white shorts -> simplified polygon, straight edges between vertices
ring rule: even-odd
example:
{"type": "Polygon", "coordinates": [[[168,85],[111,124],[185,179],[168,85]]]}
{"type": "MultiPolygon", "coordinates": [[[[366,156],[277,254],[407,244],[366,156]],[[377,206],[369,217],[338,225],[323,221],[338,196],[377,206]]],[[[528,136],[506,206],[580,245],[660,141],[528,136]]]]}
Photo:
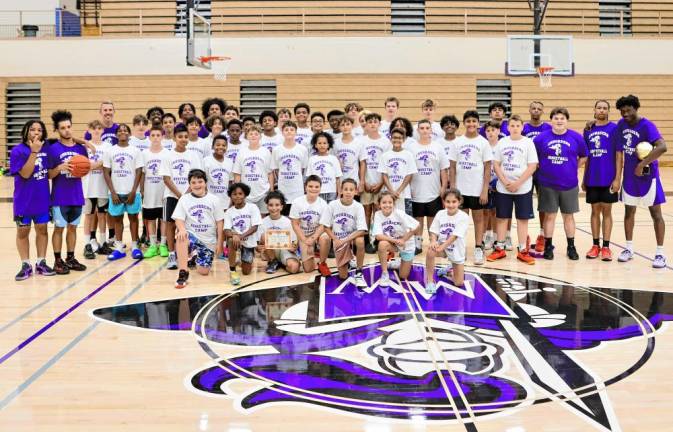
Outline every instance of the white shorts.
{"type": "Polygon", "coordinates": [[[642,206],[649,207],[661,204],[665,202],[665,196],[660,179],[657,177],[652,179],[652,182],[650,187],[646,194],[642,196],[635,196],[628,194],[622,187],[620,199],[625,205],[632,206],[642,206]]]}
{"type": "Polygon", "coordinates": [[[466,257],[466,250],[464,240],[458,237],[455,242],[448,248],[443,251],[443,255],[450,261],[454,264],[464,264],[466,257]],[[451,251],[451,246],[453,247],[451,251]]]}

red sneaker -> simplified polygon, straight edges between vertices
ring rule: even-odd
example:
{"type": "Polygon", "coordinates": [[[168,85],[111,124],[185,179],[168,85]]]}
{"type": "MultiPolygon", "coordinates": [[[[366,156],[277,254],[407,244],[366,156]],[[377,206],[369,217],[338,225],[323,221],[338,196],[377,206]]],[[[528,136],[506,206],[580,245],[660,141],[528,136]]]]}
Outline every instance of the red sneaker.
{"type": "Polygon", "coordinates": [[[506,257],[506,253],[504,249],[498,248],[496,248],[492,253],[488,255],[487,260],[487,261],[492,262],[506,257]]]}
{"type": "Polygon", "coordinates": [[[543,235],[538,235],[535,245],[535,251],[540,253],[544,252],[545,244],[545,239],[543,235]]]}
{"type": "Polygon", "coordinates": [[[517,259],[529,265],[534,265],[535,263],[535,259],[531,256],[529,254],[527,249],[523,250],[519,250],[517,254],[517,259]]]}
{"type": "Polygon", "coordinates": [[[320,262],[318,266],[318,270],[323,277],[329,277],[332,273],[329,267],[326,263],[327,262],[320,262]]]}
{"type": "Polygon", "coordinates": [[[612,261],[612,253],[609,247],[602,247],[600,253],[602,262],[603,261],[612,261]]]}
{"type": "Polygon", "coordinates": [[[589,259],[594,259],[598,257],[600,253],[600,249],[599,246],[595,245],[594,244],[588,252],[587,251],[586,258],[589,259]]]}

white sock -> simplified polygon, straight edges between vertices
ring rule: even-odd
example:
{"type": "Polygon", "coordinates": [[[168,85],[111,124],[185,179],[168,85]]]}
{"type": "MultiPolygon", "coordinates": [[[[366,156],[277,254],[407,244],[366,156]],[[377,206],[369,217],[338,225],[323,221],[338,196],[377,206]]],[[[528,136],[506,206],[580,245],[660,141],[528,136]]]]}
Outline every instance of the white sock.
{"type": "Polygon", "coordinates": [[[524,251],[526,249],[526,245],[524,244],[519,244],[519,251],[524,251]]]}
{"type": "Polygon", "coordinates": [[[30,259],[25,259],[27,260],[23,260],[22,263],[24,263],[30,265],[30,259]]]}
{"type": "Polygon", "coordinates": [[[655,255],[659,255],[664,256],[664,247],[663,245],[661,246],[657,246],[656,249],[655,255]]]}
{"type": "Polygon", "coordinates": [[[150,240],[150,244],[153,245],[157,244],[157,236],[155,235],[151,235],[149,236],[150,240]]]}
{"type": "Polygon", "coordinates": [[[422,236],[415,236],[415,246],[420,249],[422,246],[422,236]]]}
{"type": "Polygon", "coordinates": [[[506,234],[506,238],[511,238],[511,232],[509,229],[506,234]]]}
{"type": "Polygon", "coordinates": [[[90,244],[94,250],[98,249],[98,245],[99,246],[97,241],[94,237],[94,239],[90,239],[89,245],[90,244]]]}
{"type": "Polygon", "coordinates": [[[123,252],[123,243],[120,241],[115,240],[114,245],[114,246],[117,251],[123,252]]]}
{"type": "Polygon", "coordinates": [[[544,237],[544,231],[542,227],[539,232],[539,235],[544,237]]]}
{"type": "Polygon", "coordinates": [[[43,257],[38,257],[36,260],[36,264],[38,264],[45,260],[45,258],[43,257]]]}
{"type": "Polygon", "coordinates": [[[633,252],[633,241],[628,241],[627,239],[626,244],[626,249],[631,252],[633,252]]]}
{"type": "Polygon", "coordinates": [[[166,245],[167,244],[167,240],[166,236],[163,236],[161,239],[161,243],[162,245],[166,245]]]}

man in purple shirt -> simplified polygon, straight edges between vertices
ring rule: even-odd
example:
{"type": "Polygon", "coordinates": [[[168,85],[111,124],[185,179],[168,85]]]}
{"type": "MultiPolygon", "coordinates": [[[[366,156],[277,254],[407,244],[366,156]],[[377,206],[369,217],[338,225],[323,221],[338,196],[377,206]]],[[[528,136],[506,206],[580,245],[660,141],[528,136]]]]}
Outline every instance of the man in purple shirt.
{"type": "Polygon", "coordinates": [[[595,103],[594,112],[594,120],[584,131],[584,137],[588,150],[588,157],[581,189],[586,191],[586,202],[591,205],[591,228],[593,240],[593,245],[586,255],[587,259],[594,259],[600,257],[602,261],[612,261],[612,254],[609,247],[613,222],[611,209],[613,203],[617,202],[617,192],[620,188],[622,163],[622,153],[616,152],[616,145],[614,139],[615,124],[609,121],[609,115],[610,103],[605,100],[599,100],[595,103]],[[602,226],[603,244],[601,249],[599,241],[602,226]]]}
{"type": "Polygon", "coordinates": [[[47,265],[45,259],[48,240],[47,224],[50,219],[48,165],[47,167],[47,154],[48,146],[46,142],[47,134],[45,124],[39,120],[29,120],[24,124],[21,135],[23,141],[14,147],[10,154],[10,172],[14,177],[13,212],[14,220],[17,226],[16,243],[22,263],[21,269],[14,279],[18,281],[25,280],[33,274],[33,268],[30,262],[30,236],[31,224],[35,224],[37,261],[35,267],[35,273],[46,276],[52,276],[56,273],[47,265]]]}
{"type": "Polygon", "coordinates": [[[666,202],[658,168],[658,158],[666,152],[666,144],[655,124],[638,114],[640,103],[638,98],[632,94],[618,99],[616,105],[623,117],[617,124],[615,135],[616,145],[616,151],[622,153],[624,162],[621,200],[625,203],[625,224],[626,248],[620,254],[618,260],[624,262],[633,259],[633,234],[636,209],[638,205],[648,206],[653,221],[657,245],[652,266],[656,268],[666,268],[666,259],[664,253],[665,224],[661,211],[661,204],[666,202]],[[640,161],[635,147],[642,142],[650,143],[653,147],[652,151],[640,161]]]}
{"type": "Polygon", "coordinates": [[[557,107],[552,110],[550,114],[552,129],[537,136],[534,141],[538,155],[539,162],[538,177],[538,211],[547,213],[544,220],[544,235],[545,239],[544,258],[550,260],[554,259],[552,240],[556,215],[560,207],[567,239],[567,257],[572,260],[578,260],[579,256],[574,245],[575,223],[573,214],[579,211],[578,192],[578,168],[587,160],[587,149],[582,136],[578,133],[567,128],[569,117],[568,109],[561,107],[557,107]]]}
{"type": "MultiPolygon", "coordinates": [[[[114,122],[114,118],[115,110],[113,102],[106,99],[105,101],[101,102],[99,111],[101,116],[101,122],[104,124],[104,128],[101,140],[109,142],[112,146],[117,144],[116,131],[119,125],[114,122]]],[[[87,131],[84,136],[84,139],[88,141],[91,140],[91,134],[87,131]]]]}
{"type": "Polygon", "coordinates": [[[52,237],[52,244],[55,258],[54,271],[58,274],[68,274],[70,270],[79,271],[85,271],[87,267],[78,262],[74,255],[76,243],[77,227],[81,218],[82,208],[85,204],[81,178],[72,176],[69,161],[74,155],[81,155],[88,158],[87,150],[83,145],[75,143],[72,132],[72,116],[70,112],[62,110],[56,110],[51,116],[55,130],[60,138],[49,147],[48,154],[49,177],[52,181],[51,205],[55,228],[52,237]],[[67,226],[66,239],[67,257],[64,262],[61,255],[63,232],[67,226]]]}
{"type": "MultiPolygon", "coordinates": [[[[508,121],[504,119],[506,112],[506,107],[503,103],[499,102],[494,102],[490,104],[488,109],[490,120],[496,122],[500,124],[500,128],[499,139],[505,136],[509,136],[508,121]]],[[[485,122],[483,126],[482,125],[478,133],[486,139],[486,124],[489,122],[485,122]]]]}
{"type": "MultiPolygon", "coordinates": [[[[540,101],[532,101],[529,105],[529,109],[530,121],[524,124],[522,135],[523,135],[533,140],[541,133],[551,129],[551,126],[547,123],[542,121],[542,116],[544,113],[544,104],[540,101]]],[[[540,227],[540,231],[537,237],[535,245],[535,250],[541,254],[544,250],[544,223],[545,213],[540,211],[539,213],[540,227]]],[[[537,182],[537,175],[533,174],[533,184],[539,195],[539,186],[537,182]]]]}

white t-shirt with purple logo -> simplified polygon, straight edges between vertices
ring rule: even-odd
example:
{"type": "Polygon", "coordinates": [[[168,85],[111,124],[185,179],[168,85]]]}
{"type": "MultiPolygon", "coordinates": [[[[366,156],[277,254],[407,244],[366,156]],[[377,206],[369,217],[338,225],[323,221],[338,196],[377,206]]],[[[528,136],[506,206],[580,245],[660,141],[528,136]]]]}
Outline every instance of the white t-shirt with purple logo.
{"type": "Polygon", "coordinates": [[[491,146],[485,138],[479,135],[471,139],[464,135],[459,137],[455,140],[450,152],[449,159],[456,162],[456,187],[463,195],[476,197],[480,196],[483,188],[484,170],[484,163],[493,159],[491,146]]]}
{"type": "Polygon", "coordinates": [[[132,137],[129,137],[129,145],[135,146],[137,148],[142,152],[150,147],[151,143],[148,137],[146,136],[142,138],[138,138],[134,136],[130,136],[132,137]]]}
{"type": "Polygon", "coordinates": [[[235,163],[238,153],[242,150],[248,148],[248,144],[242,142],[238,144],[233,144],[229,143],[225,155],[225,157],[229,158],[232,162],[232,164],[235,163]]]}
{"type": "Polygon", "coordinates": [[[249,202],[257,202],[263,198],[270,189],[268,175],[271,170],[271,155],[265,148],[261,147],[254,150],[248,147],[240,151],[233,166],[233,173],[241,175],[241,182],[246,183],[250,188],[250,195],[245,199],[249,202]]]}
{"type": "Polygon", "coordinates": [[[161,208],[163,205],[163,199],[165,191],[165,185],[162,173],[162,168],[169,156],[170,152],[162,148],[161,152],[153,153],[149,149],[142,152],[144,167],[143,166],[144,178],[144,182],[143,208],[151,209],[152,208],[161,208]]]}
{"type": "Polygon", "coordinates": [[[339,160],[333,155],[329,154],[327,155],[316,155],[309,158],[306,174],[308,176],[313,174],[318,175],[321,179],[322,184],[321,189],[321,193],[337,193],[336,182],[342,175],[341,166],[339,160]]]}
{"type": "Polygon", "coordinates": [[[118,195],[122,195],[130,193],[134,184],[136,176],[136,169],[144,167],[144,162],[141,152],[136,147],[129,145],[122,147],[118,145],[113,145],[104,155],[104,167],[111,169],[111,178],[115,191],[118,195]]]}
{"type": "Polygon", "coordinates": [[[354,137],[353,140],[345,144],[342,139],[335,140],[335,144],[332,150],[334,154],[340,162],[343,175],[342,180],[349,178],[355,180],[359,185],[359,164],[362,147],[362,140],[354,137]]]}
{"type": "Polygon", "coordinates": [[[456,239],[446,250],[447,255],[451,261],[458,263],[464,263],[466,252],[465,236],[466,237],[469,225],[469,216],[464,212],[459,210],[453,215],[449,215],[447,210],[443,209],[437,213],[430,228],[430,232],[438,236],[438,243],[442,243],[452,236],[456,236],[456,239]]]}
{"type": "MultiPolygon", "coordinates": [[[[518,180],[532,162],[538,164],[538,158],[536,149],[533,141],[525,136],[518,140],[513,140],[510,135],[500,139],[493,152],[493,160],[499,162],[502,170],[505,177],[512,181],[518,180]]],[[[499,193],[516,195],[528,193],[532,189],[533,181],[531,176],[526,180],[516,192],[509,192],[499,179],[496,184],[496,189],[499,193]]]]}
{"type": "Polygon", "coordinates": [[[297,241],[297,237],[292,227],[291,220],[287,217],[282,215],[277,219],[272,219],[270,215],[263,218],[258,231],[258,239],[261,241],[264,237],[265,233],[269,230],[286,230],[290,231],[290,238],[293,243],[297,241]]]}
{"type": "Polygon", "coordinates": [[[537,136],[534,141],[538,155],[539,163],[539,168],[537,172],[537,178],[540,185],[556,190],[563,191],[570,190],[578,186],[578,158],[587,157],[587,148],[582,135],[572,130],[567,130],[562,134],[557,134],[550,130],[537,136]]]}
{"type": "MultiPolygon", "coordinates": [[[[390,215],[385,216],[381,210],[375,212],[372,230],[372,236],[383,235],[396,239],[401,239],[407,232],[415,230],[420,223],[412,217],[406,214],[403,210],[398,209],[394,209],[390,215]]],[[[413,253],[415,250],[415,243],[414,236],[411,236],[399,250],[413,253]]]]}
{"type": "Polygon", "coordinates": [[[225,219],[225,215],[221,200],[211,193],[207,193],[202,197],[195,197],[192,192],[181,196],[172,215],[173,220],[182,220],[185,222],[186,230],[212,250],[216,250],[217,242],[217,222],[225,219]]]}
{"type": "Polygon", "coordinates": [[[378,169],[381,158],[384,153],[392,149],[392,146],[389,140],[384,136],[377,139],[372,139],[365,135],[359,138],[362,144],[361,153],[359,159],[365,162],[366,167],[365,178],[366,183],[371,184],[378,184],[381,180],[381,175],[378,169]]]}
{"type": "Polygon", "coordinates": [[[584,136],[585,142],[588,148],[588,156],[587,163],[585,167],[584,178],[585,185],[589,187],[606,187],[610,186],[616,175],[616,141],[614,138],[614,132],[617,126],[612,121],[605,125],[595,125],[588,131],[584,130],[584,136]]]}
{"type": "MultiPolygon", "coordinates": [[[[657,140],[662,139],[662,135],[655,124],[646,118],[642,117],[634,126],[629,125],[623,118],[618,121],[615,133],[616,144],[616,151],[621,151],[624,155],[623,188],[625,192],[634,197],[643,197],[648,193],[652,185],[652,180],[659,178],[658,161],[650,162],[650,174],[639,177],[635,175],[635,169],[640,162],[636,152],[636,146],[641,142],[648,142],[653,145],[657,140]]],[[[655,199],[655,203],[661,203],[666,201],[662,191],[657,191],[660,196],[655,199]]]]}
{"type": "Polygon", "coordinates": [[[217,197],[221,200],[224,209],[228,208],[230,204],[230,199],[228,195],[228,190],[229,184],[232,178],[233,162],[225,156],[222,161],[219,161],[212,155],[204,159],[204,169],[208,178],[207,187],[209,192],[217,197]]]}
{"type": "Polygon", "coordinates": [[[175,141],[172,139],[167,138],[163,138],[161,142],[163,148],[167,150],[172,151],[175,147],[175,141]]]}
{"type": "Polygon", "coordinates": [[[296,198],[291,202],[290,219],[298,219],[300,223],[300,227],[305,236],[313,235],[320,224],[321,215],[324,213],[328,205],[323,199],[319,197],[313,202],[309,203],[306,196],[303,195],[296,198]]]}
{"type": "MultiPolygon", "coordinates": [[[[93,170],[83,178],[83,184],[85,184],[85,198],[107,198],[109,191],[103,175],[103,167],[93,170]]],[[[91,162],[102,162],[104,157],[104,153],[112,147],[110,143],[106,141],[102,141],[100,144],[91,143],[96,149],[95,153],[88,152],[89,158],[91,162]]]]}
{"type": "Polygon", "coordinates": [[[271,169],[277,170],[277,184],[278,190],[282,192],[286,198],[286,202],[290,202],[296,198],[304,194],[304,184],[303,175],[306,169],[308,162],[308,153],[304,146],[295,144],[292,148],[288,148],[283,144],[274,149],[271,156],[271,169]]]}
{"type": "MultiPolygon", "coordinates": [[[[403,182],[407,175],[415,175],[417,172],[416,162],[412,153],[408,150],[403,149],[398,152],[391,150],[384,153],[381,159],[378,170],[382,174],[388,175],[388,179],[392,186],[396,191],[403,182]]],[[[404,199],[411,199],[410,183],[402,192],[399,199],[395,202],[396,208],[404,210],[404,199]]]]}
{"type": "Polygon", "coordinates": [[[264,134],[261,134],[260,145],[265,148],[271,153],[272,153],[275,148],[283,145],[284,139],[282,135],[278,133],[270,137],[264,134]]]}
{"type": "Polygon", "coordinates": [[[444,150],[445,155],[448,160],[451,148],[455,142],[458,137],[458,135],[455,139],[451,140],[447,140],[443,137],[437,140],[436,142],[437,142],[441,145],[444,150]]]}
{"type": "Polygon", "coordinates": [[[299,126],[296,130],[295,143],[299,144],[304,146],[310,154],[312,149],[311,144],[311,140],[313,136],[312,130],[309,128],[299,128],[299,126]]]}
{"type": "Polygon", "coordinates": [[[355,200],[348,207],[342,203],[340,199],[337,199],[328,204],[320,219],[320,223],[325,226],[331,228],[335,236],[339,239],[343,239],[347,237],[355,231],[368,231],[365,219],[365,214],[363,205],[355,200]]]}
{"type": "MultiPolygon", "coordinates": [[[[436,141],[445,136],[445,134],[441,127],[439,123],[432,121],[431,124],[432,141],[436,141]]],[[[413,126],[413,138],[418,141],[420,138],[418,131],[418,123],[413,126]]]]}
{"type": "Polygon", "coordinates": [[[415,142],[406,148],[411,152],[414,158],[417,170],[417,173],[413,176],[411,184],[411,197],[414,202],[423,203],[431,202],[439,197],[441,189],[441,171],[449,168],[450,164],[441,145],[434,141],[428,144],[423,144],[415,142]]]}
{"type": "MultiPolygon", "coordinates": [[[[231,230],[238,234],[242,234],[254,226],[259,226],[261,223],[261,215],[259,209],[256,205],[246,202],[244,206],[240,209],[233,206],[226,210],[224,217],[224,230],[231,230]]],[[[258,233],[254,233],[241,242],[243,247],[252,248],[256,246],[258,237],[258,233]]]]}
{"type": "Polygon", "coordinates": [[[202,160],[206,157],[212,154],[211,142],[206,138],[199,138],[195,141],[189,141],[187,145],[187,150],[191,152],[196,152],[202,160]]]}
{"type": "MultiPolygon", "coordinates": [[[[179,191],[183,194],[189,188],[188,175],[189,171],[196,168],[203,169],[203,163],[197,152],[186,150],[180,153],[173,149],[167,156],[161,170],[162,176],[169,176],[179,191]]],[[[166,186],[164,193],[164,198],[168,197],[177,198],[173,192],[166,186]]]]}

